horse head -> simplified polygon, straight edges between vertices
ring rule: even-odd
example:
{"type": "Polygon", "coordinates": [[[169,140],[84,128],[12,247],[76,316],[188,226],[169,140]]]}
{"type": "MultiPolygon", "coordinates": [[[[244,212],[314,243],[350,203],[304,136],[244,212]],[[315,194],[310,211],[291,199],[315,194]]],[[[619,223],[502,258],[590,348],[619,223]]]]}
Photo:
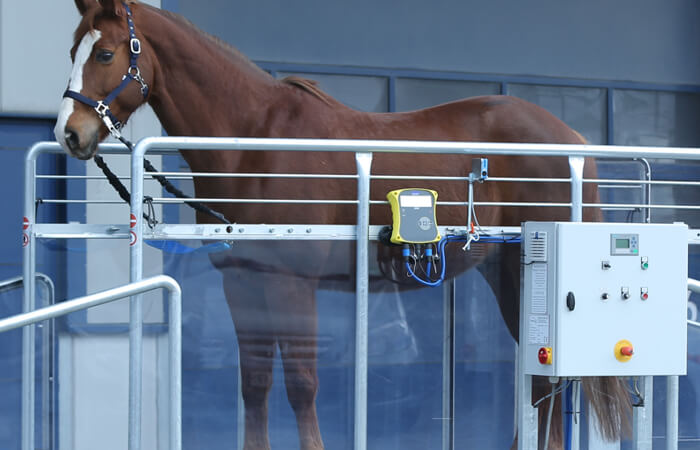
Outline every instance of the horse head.
{"type": "Polygon", "coordinates": [[[106,0],[74,0],[82,19],[75,33],[74,45],[71,51],[73,66],[68,86],[61,104],[55,130],[56,139],[69,154],[80,159],[89,159],[96,153],[98,143],[111,133],[116,136],[120,127],[138,107],[147,102],[150,92],[147,82],[153,82],[152,52],[134,24],[137,8],[132,8],[136,1],[106,0]]]}

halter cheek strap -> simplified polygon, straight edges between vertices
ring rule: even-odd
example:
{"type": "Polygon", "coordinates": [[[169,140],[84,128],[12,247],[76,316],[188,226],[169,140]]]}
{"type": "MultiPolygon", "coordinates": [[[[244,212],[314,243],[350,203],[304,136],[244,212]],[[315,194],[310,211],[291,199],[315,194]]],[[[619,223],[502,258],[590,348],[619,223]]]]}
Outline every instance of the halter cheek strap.
{"type": "Polygon", "coordinates": [[[117,138],[121,136],[119,131],[123,125],[111,111],[109,106],[125,88],[129,85],[131,81],[139,82],[144,100],[148,97],[149,90],[148,86],[142,78],[137,64],[138,58],[141,52],[141,45],[140,41],[136,36],[131,10],[127,3],[123,3],[127,14],[126,18],[130,37],[129,43],[130,61],[130,65],[120,84],[113,90],[108,95],[104,100],[96,101],[75,91],[69,89],[65,91],[63,97],[68,97],[87,105],[93,108],[104,123],[111,134],[117,138]]]}

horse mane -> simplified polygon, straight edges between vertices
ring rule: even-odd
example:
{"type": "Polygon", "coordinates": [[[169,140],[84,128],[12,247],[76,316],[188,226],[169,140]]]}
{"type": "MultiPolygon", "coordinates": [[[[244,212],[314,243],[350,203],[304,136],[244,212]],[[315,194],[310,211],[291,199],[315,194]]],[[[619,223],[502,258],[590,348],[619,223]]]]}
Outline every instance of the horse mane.
{"type": "Polygon", "coordinates": [[[318,87],[318,82],[315,80],[308,79],[301,77],[291,75],[293,76],[288,76],[280,80],[281,83],[287,84],[298,88],[306,92],[319,99],[326,104],[331,105],[333,99],[318,87]]]}
{"type": "MultiPolygon", "coordinates": [[[[170,11],[160,9],[158,12],[162,15],[179,24],[185,26],[192,32],[205,38],[220,48],[226,54],[232,56],[236,63],[241,63],[251,71],[271,78],[270,74],[262,69],[236,48],[223,40],[200,29],[185,17],[170,11]]],[[[320,89],[317,81],[308,79],[301,77],[292,75],[279,80],[281,83],[298,88],[312,95],[328,105],[332,104],[333,98],[320,89]]]]}

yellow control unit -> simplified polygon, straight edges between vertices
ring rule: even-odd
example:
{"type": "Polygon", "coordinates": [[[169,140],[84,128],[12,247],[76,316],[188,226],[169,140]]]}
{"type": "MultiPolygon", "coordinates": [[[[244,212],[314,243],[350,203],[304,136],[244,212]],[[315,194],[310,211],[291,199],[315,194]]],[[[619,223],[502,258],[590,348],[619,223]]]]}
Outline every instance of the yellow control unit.
{"type": "Polygon", "coordinates": [[[393,228],[390,240],[396,244],[403,244],[410,243],[421,244],[437,242],[441,239],[436,220],[436,210],[437,192],[432,190],[419,188],[410,188],[391,191],[386,195],[391,206],[393,219],[393,228]]]}

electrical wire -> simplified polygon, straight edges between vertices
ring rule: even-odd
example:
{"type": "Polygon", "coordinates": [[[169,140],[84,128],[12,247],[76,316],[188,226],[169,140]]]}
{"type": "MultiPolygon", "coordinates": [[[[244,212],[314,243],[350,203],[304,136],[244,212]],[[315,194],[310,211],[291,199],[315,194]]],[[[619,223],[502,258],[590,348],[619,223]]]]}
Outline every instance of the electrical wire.
{"type": "Polygon", "coordinates": [[[547,450],[549,445],[550,431],[551,424],[554,406],[555,398],[556,387],[557,387],[556,383],[552,383],[552,391],[550,395],[549,409],[548,412],[546,424],[545,433],[544,449],[547,450]]]}

